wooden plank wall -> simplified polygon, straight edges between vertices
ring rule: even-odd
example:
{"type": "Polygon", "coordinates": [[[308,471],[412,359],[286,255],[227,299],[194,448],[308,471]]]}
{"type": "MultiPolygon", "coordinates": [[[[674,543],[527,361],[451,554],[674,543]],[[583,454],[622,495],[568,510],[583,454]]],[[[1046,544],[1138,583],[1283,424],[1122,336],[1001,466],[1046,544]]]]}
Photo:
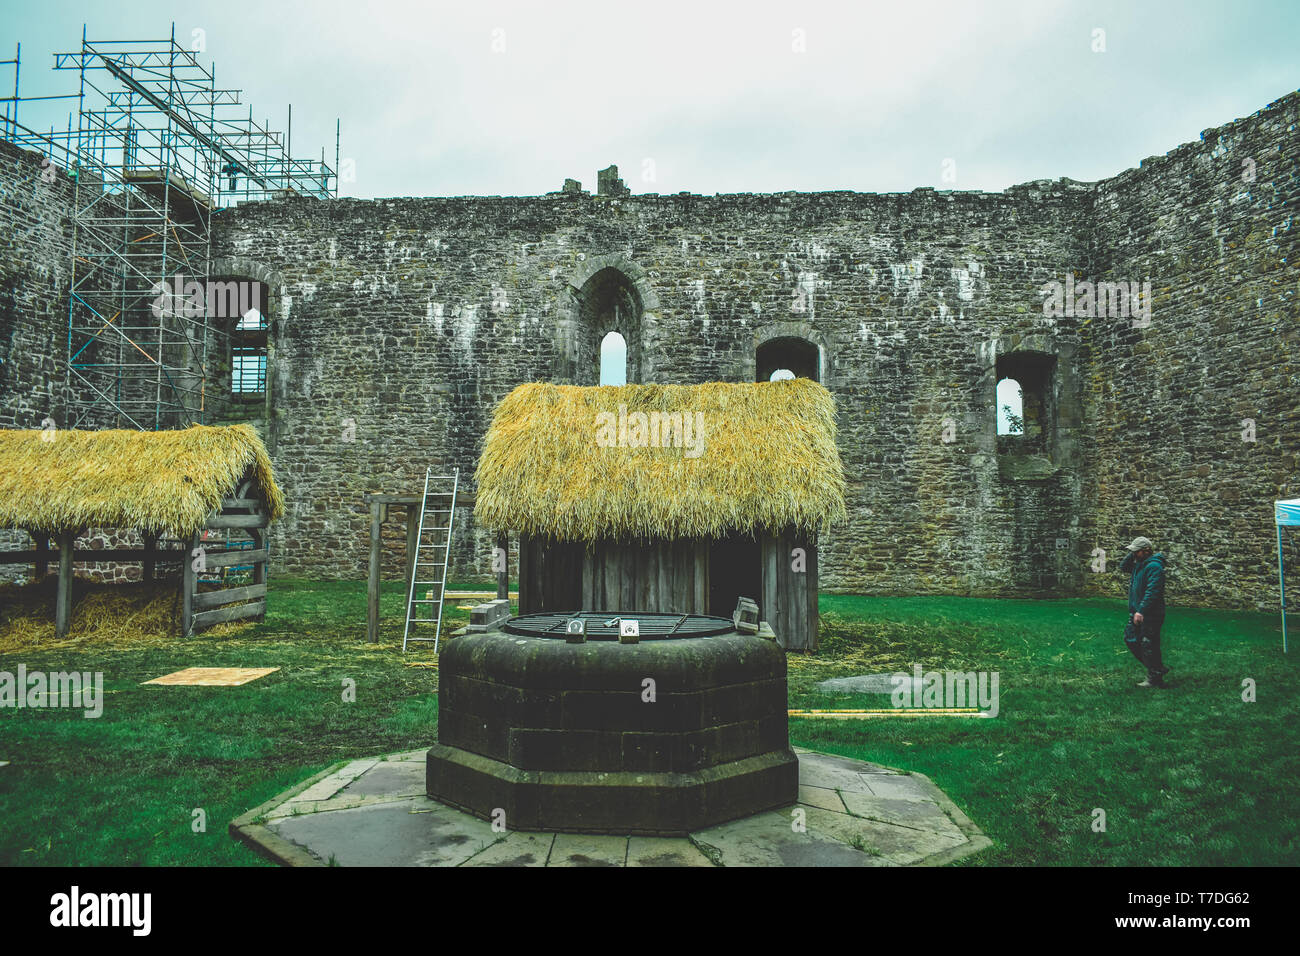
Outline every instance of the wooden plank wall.
{"type": "Polygon", "coordinates": [[[648,543],[597,541],[589,549],[582,544],[520,535],[519,607],[521,614],[573,610],[707,613],[709,548],[706,541],[656,541],[648,543]]]}
{"type": "MultiPolygon", "coordinates": [[[[655,541],[648,543],[595,542],[589,549],[582,545],[520,535],[519,614],[572,610],[665,612],[709,614],[709,546],[706,540],[655,541]]],[[[815,651],[818,626],[817,589],[818,574],[816,540],[790,529],[778,535],[760,535],[762,582],[759,617],[771,625],[780,644],[790,650],[815,651]],[[795,571],[792,553],[797,547],[804,550],[805,570],[795,571]]],[[[727,617],[731,609],[713,609],[713,613],[727,617]]]]}
{"type": "Polygon", "coordinates": [[[818,619],[817,594],[817,558],[815,541],[790,529],[778,535],[765,535],[761,537],[763,590],[760,605],[760,618],[770,624],[780,645],[789,650],[814,651],[817,645],[818,619]],[[806,566],[804,571],[795,571],[792,553],[797,547],[804,550],[806,566]]]}
{"type": "Polygon", "coordinates": [[[223,622],[264,616],[266,607],[268,550],[266,530],[269,524],[269,517],[261,501],[249,491],[241,491],[238,497],[224,499],[221,510],[208,518],[205,527],[209,529],[239,529],[249,534],[253,541],[253,549],[234,550],[205,554],[204,567],[209,570],[216,568],[251,565],[253,569],[252,582],[248,585],[205,592],[197,591],[197,574],[193,568],[193,549],[201,545],[198,535],[191,539],[182,582],[183,609],[182,616],[182,633],[187,636],[197,630],[223,622]]]}

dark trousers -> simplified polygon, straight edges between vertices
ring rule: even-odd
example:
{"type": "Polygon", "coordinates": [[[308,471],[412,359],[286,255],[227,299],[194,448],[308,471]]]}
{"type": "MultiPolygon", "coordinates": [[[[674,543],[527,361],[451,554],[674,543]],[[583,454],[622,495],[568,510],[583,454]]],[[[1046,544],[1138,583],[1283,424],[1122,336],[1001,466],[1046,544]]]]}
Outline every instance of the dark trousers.
{"type": "Polygon", "coordinates": [[[1163,615],[1155,617],[1145,615],[1141,625],[1130,622],[1125,628],[1124,641],[1127,647],[1147,670],[1148,680],[1153,684],[1162,683],[1164,675],[1170,670],[1162,664],[1160,634],[1164,619],[1163,615]]]}

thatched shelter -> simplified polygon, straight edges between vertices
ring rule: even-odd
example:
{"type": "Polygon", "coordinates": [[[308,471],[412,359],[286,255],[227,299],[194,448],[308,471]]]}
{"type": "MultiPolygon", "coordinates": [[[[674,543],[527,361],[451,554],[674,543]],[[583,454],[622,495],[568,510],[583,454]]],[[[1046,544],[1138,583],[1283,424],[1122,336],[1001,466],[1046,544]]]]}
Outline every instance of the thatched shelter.
{"type": "Polygon", "coordinates": [[[520,613],[577,610],[732,614],[739,596],[752,597],[786,648],[815,648],[817,616],[816,536],[845,514],[845,483],[837,448],[834,403],[824,386],[803,378],[776,382],[584,387],[533,383],[515,388],[497,407],[477,469],[476,520],[487,529],[520,534],[520,613]]]}
{"type": "Polygon", "coordinates": [[[264,446],[250,425],[219,427],[197,426],[178,431],[0,431],[0,527],[26,529],[33,539],[34,549],[0,553],[0,563],[33,564],[39,577],[54,556],[50,540],[56,542],[60,577],[55,629],[61,638],[66,632],[72,600],[72,566],[76,561],[141,561],[146,580],[152,580],[157,563],[180,562],[184,633],[227,620],[263,615],[265,608],[267,554],[265,529],[283,513],[284,501],[264,446]],[[73,541],[88,527],[132,529],[144,536],[144,549],[74,550],[73,541]],[[196,563],[204,570],[245,565],[253,569],[251,585],[198,594],[196,563]],[[205,531],[215,529],[246,534],[253,544],[247,549],[196,552],[205,531]],[[158,548],[158,539],[167,534],[187,545],[183,550],[158,548]]]}

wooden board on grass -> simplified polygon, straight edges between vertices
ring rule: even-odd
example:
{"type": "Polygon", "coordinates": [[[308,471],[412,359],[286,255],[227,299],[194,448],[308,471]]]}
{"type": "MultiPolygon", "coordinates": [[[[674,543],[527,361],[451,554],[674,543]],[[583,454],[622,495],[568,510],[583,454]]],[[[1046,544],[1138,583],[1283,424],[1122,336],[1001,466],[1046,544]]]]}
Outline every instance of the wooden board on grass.
{"type": "Polygon", "coordinates": [[[207,686],[240,686],[279,670],[279,667],[265,668],[233,668],[191,667],[157,678],[142,683],[145,684],[207,686]]]}

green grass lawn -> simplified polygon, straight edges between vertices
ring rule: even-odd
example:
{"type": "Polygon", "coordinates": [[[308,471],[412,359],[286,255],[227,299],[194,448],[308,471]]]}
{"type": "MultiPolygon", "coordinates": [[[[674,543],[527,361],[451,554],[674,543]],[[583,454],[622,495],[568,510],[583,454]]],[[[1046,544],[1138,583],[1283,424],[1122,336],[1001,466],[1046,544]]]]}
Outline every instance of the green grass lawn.
{"type": "MultiPolygon", "coordinates": [[[[1168,865],[1297,863],[1300,718],[1275,615],[1172,608],[1164,630],[1171,689],[1139,690],[1140,668],[1122,647],[1123,602],[1096,600],[1023,601],[958,598],[869,598],[823,595],[823,654],[790,658],[791,707],[880,706],[879,698],[818,695],[812,685],[824,677],[922,668],[998,671],[1001,714],[993,720],[950,718],[791,722],[793,743],[926,773],[986,831],[996,846],[962,864],[1168,865]],[[1249,676],[1258,684],[1258,703],[1243,703],[1241,681],[1249,676]],[[1094,807],[1106,810],[1107,832],[1092,832],[1094,807]]],[[[338,760],[423,747],[436,739],[436,670],[406,665],[430,658],[430,644],[400,655],[402,585],[385,587],[383,643],[365,644],[365,584],[281,580],[273,581],[267,621],[222,638],[208,634],[144,647],[91,647],[0,655],[0,669],[103,671],[107,692],[103,717],[90,721],[74,710],[0,709],[0,796],[0,865],[258,865],[262,860],[226,835],[229,820],[338,760]],[[189,666],[280,667],[268,677],[239,688],[142,687],[139,682],[189,666]],[[192,810],[206,811],[207,832],[192,832],[192,810]],[[356,681],[356,703],[343,702],[344,679],[356,681]]],[[[468,612],[453,611],[449,623],[459,627],[468,612]]]]}
{"type": "Polygon", "coordinates": [[[1300,863],[1300,804],[1295,785],[1300,775],[1300,712],[1294,688],[1294,660],[1283,656],[1277,615],[1171,607],[1161,636],[1171,687],[1149,691],[1135,686],[1145,673],[1121,643],[1126,606],[1116,599],[1028,601],[963,598],[877,598],[822,596],[824,661],[791,659],[791,707],[879,706],[879,698],[817,695],[811,685],[826,676],[913,669],[998,671],[1000,678],[1000,713],[996,719],[892,718],[847,722],[792,720],[791,739],[804,746],[925,773],[979,824],[996,845],[962,865],[1279,865],[1300,863]],[[1242,702],[1243,678],[1256,681],[1257,703],[1242,702]],[[1096,807],[1106,811],[1106,832],[1091,828],[1096,807]]]}
{"type": "MultiPolygon", "coordinates": [[[[12,761],[0,773],[0,864],[259,865],[264,861],[227,835],[228,821],[339,760],[427,746],[436,739],[436,670],[405,665],[432,659],[432,644],[417,644],[404,658],[401,652],[403,585],[386,583],[381,603],[381,643],[365,642],[365,584],[273,580],[266,622],[244,627],[228,638],[205,634],[156,646],[0,655],[0,669],[14,672],[21,661],[29,669],[103,671],[106,692],[103,716],[88,720],[75,710],[0,710],[0,760],[12,761]],[[278,672],[236,688],[139,686],[141,682],[188,666],[279,667],[278,672]],[[206,811],[206,833],[192,832],[193,809],[206,811]],[[343,702],[344,679],[355,681],[355,703],[343,702]]],[[[449,603],[447,616],[454,627],[465,623],[469,614],[449,603]]]]}

